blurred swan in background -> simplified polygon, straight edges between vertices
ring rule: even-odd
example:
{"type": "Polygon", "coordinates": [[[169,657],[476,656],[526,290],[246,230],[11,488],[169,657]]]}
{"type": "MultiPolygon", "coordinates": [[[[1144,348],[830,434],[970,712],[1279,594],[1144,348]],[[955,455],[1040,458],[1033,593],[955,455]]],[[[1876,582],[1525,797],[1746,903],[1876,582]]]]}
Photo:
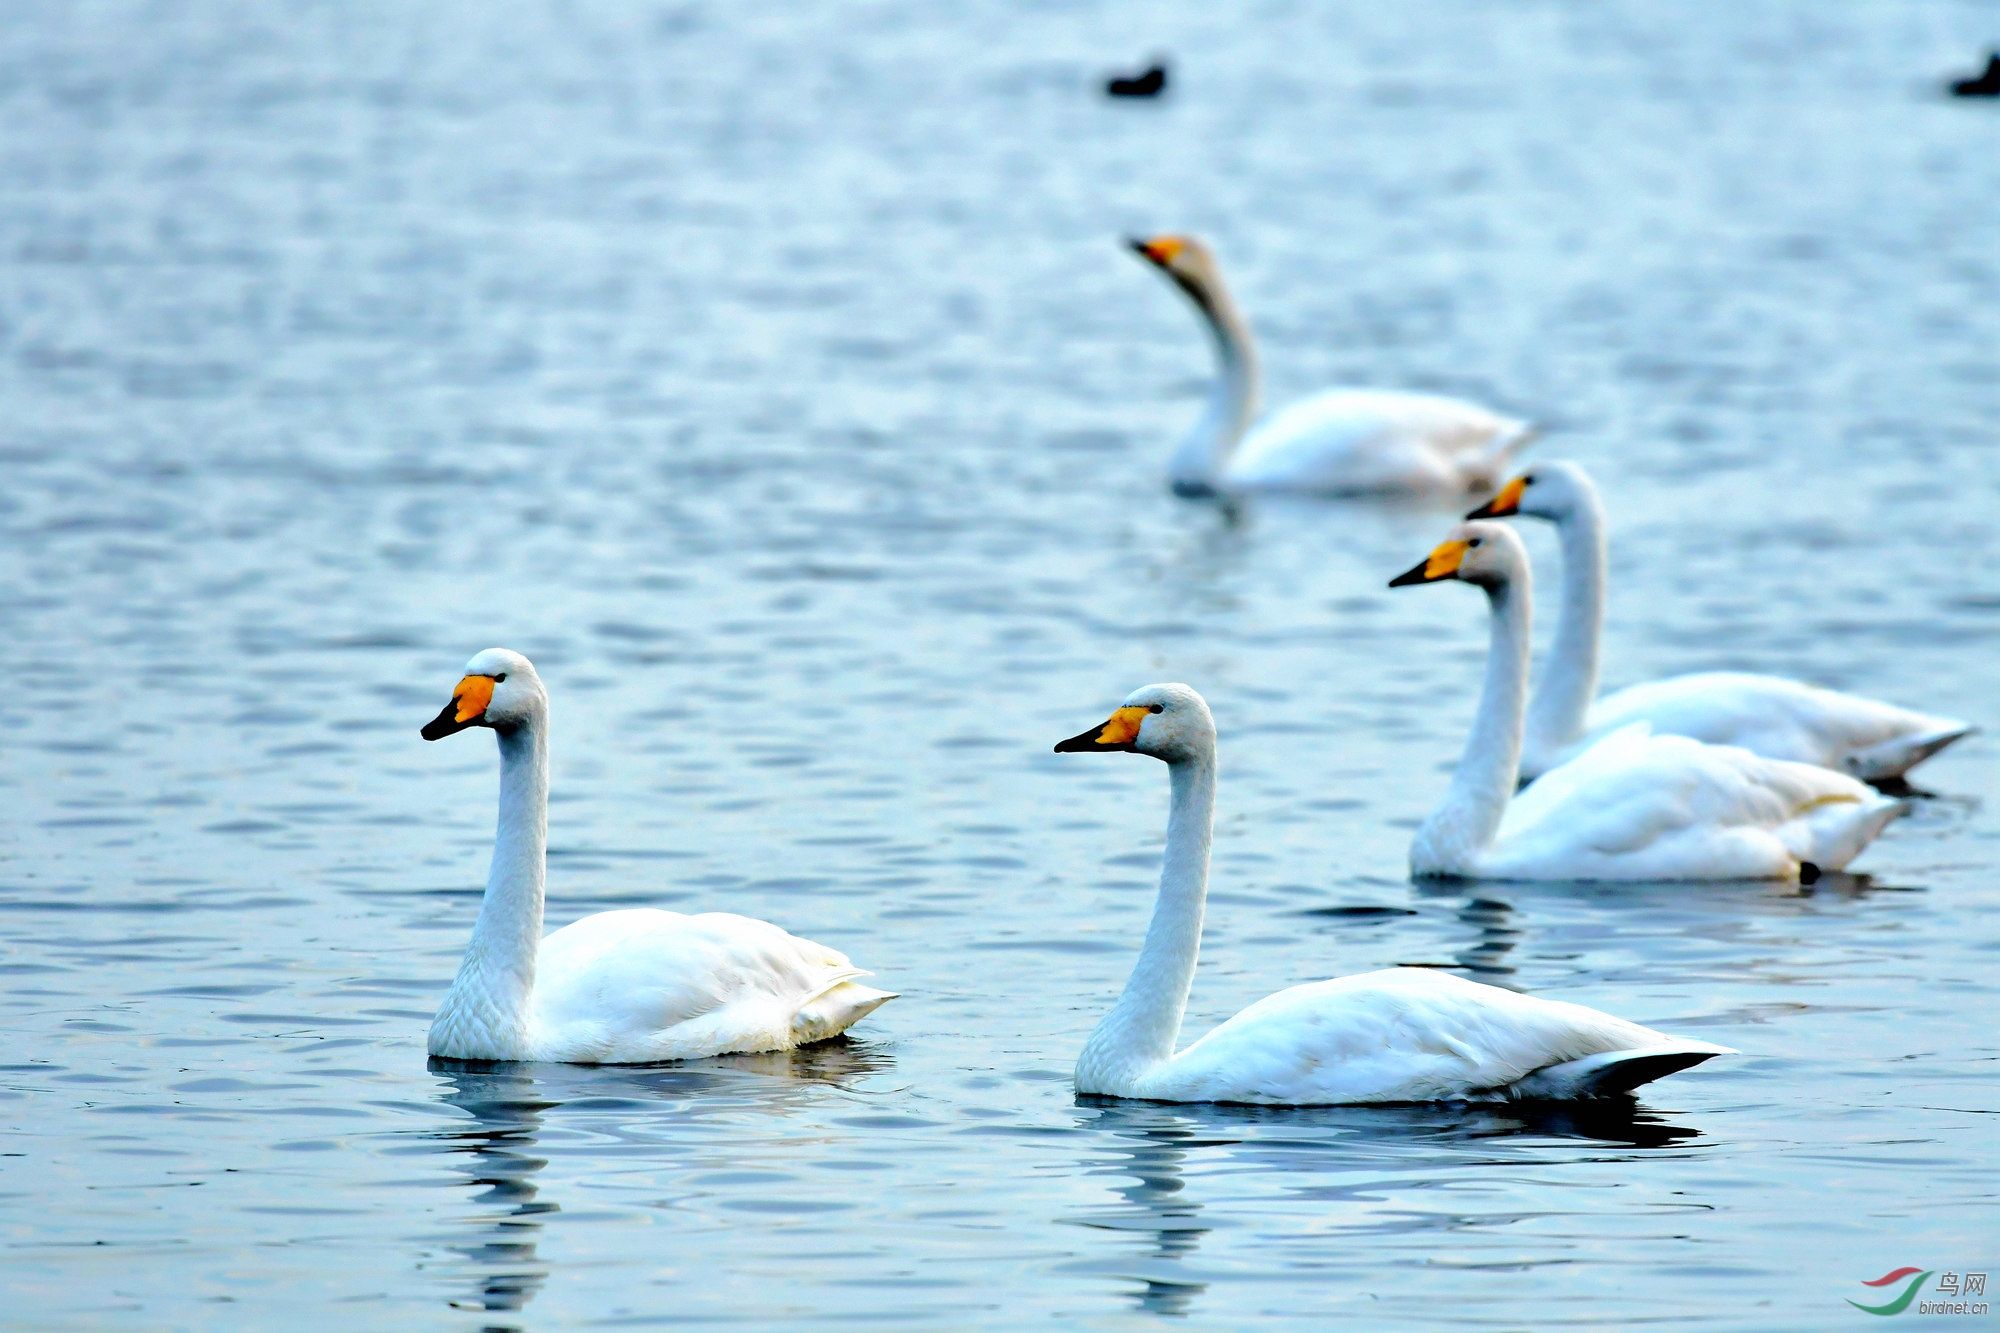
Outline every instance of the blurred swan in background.
{"type": "Polygon", "coordinates": [[[1490,600],[1492,632],[1485,680],[1471,734],[1446,796],[1420,827],[1412,843],[1411,868],[1417,876],[1547,880],[1815,879],[1821,869],[1841,869],[1906,807],[1853,778],[1818,766],[1766,758],[1739,747],[1712,745],[1678,735],[1655,735],[1644,722],[1621,728],[1515,795],[1528,690],[1531,578],[1527,554],[1517,534],[1500,522],[1461,523],[1426,559],[1392,581],[1390,587],[1455,579],[1478,585],[1490,600]]]}
{"type": "Polygon", "coordinates": [[[1201,240],[1186,235],[1129,241],[1134,250],[1168,277],[1187,296],[1214,336],[1221,378],[1202,417],[1178,447],[1171,464],[1173,489],[1183,495],[1262,490],[1302,491],[1334,494],[1407,492],[1452,494],[1496,485],[1510,455],[1534,434],[1527,423],[1463,401],[1436,395],[1388,390],[1330,389],[1293,403],[1252,426],[1258,410],[1261,378],[1254,340],[1224,283],[1212,253],[1201,240]]]}
{"type": "Polygon", "coordinates": [[[894,996],[859,984],[868,973],[852,966],[844,955],[760,921],[723,912],[689,915],[654,909],[616,910],[591,915],[542,937],[549,771],[547,695],[530,661],[518,653],[495,648],[473,657],[443,711],[421,731],[429,741],[478,725],[495,731],[501,756],[500,810],[493,859],[479,915],[462,965],[429,1031],[429,1053],[446,1058],[620,1064],[700,1058],[724,1053],[784,1050],[837,1035],[894,996]]]}
{"type": "Polygon", "coordinates": [[[1760,755],[1833,768],[1868,781],[1895,778],[1974,729],[1969,724],[1773,676],[1736,672],[1694,673],[1637,685],[1596,700],[1607,567],[1605,518],[1598,492],[1583,469],[1574,463],[1549,461],[1511,480],[1493,500],[1467,516],[1474,519],[1518,514],[1551,520],[1559,530],[1564,568],[1561,610],[1554,642],[1526,718],[1521,774],[1530,779],[1565,762],[1613,731],[1636,722],[1648,722],[1654,731],[1748,749],[1760,755]]]}
{"type": "Polygon", "coordinates": [[[1175,1048],[1201,942],[1214,813],[1216,752],[1214,722],[1202,696],[1183,684],[1160,684],[1134,691],[1106,722],[1055,746],[1058,753],[1144,753],[1168,763],[1172,800],[1157,903],[1139,958],[1120,997],[1086,1042],[1075,1069],[1076,1092],[1171,1102],[1225,1102],[1300,1105],[1471,1099],[1588,1097],[1623,1091],[1731,1050],[1718,1045],[1670,1036],[1576,1004],[1538,999],[1428,969],[1398,968],[1286,988],[1248,1007],[1176,1055],[1175,1048]]]}

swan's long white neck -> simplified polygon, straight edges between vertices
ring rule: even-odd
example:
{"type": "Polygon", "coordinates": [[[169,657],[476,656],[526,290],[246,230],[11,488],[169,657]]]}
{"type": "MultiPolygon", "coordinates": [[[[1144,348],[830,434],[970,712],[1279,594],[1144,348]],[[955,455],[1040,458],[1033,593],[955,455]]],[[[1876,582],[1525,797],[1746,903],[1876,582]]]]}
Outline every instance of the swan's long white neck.
{"type": "Polygon", "coordinates": [[[476,1040],[485,1059],[496,1049],[520,1051],[513,1058],[526,1058],[531,1002],[542,930],[545,887],[549,766],[546,714],[538,714],[522,725],[497,733],[501,762],[499,813],[493,857],[479,916],[458,973],[431,1029],[430,1052],[435,1055],[455,1056],[465,1042],[476,1040]]]}
{"type": "Polygon", "coordinates": [[[1115,1090],[1172,1057],[1195,971],[1202,931],[1212,837],[1216,774],[1213,750],[1170,765],[1171,806],[1156,908],[1137,962],[1117,1002],[1088,1039],[1077,1061],[1078,1090],[1115,1090]]]}
{"type": "Polygon", "coordinates": [[[1225,287],[1217,280],[1204,287],[1201,298],[1190,297],[1214,338],[1220,377],[1200,418],[1178,447],[1171,464],[1172,479],[1178,488],[1215,489],[1227,458],[1248,429],[1256,414],[1262,382],[1254,338],[1225,287]]]}
{"type": "Polygon", "coordinates": [[[1597,693],[1607,558],[1604,509],[1593,489],[1583,484],[1576,506],[1559,521],[1558,530],[1563,552],[1563,583],[1558,625],[1544,673],[1528,711],[1526,721],[1526,746],[1536,756],[1550,755],[1580,738],[1586,729],[1588,711],[1597,693]]]}
{"type": "Polygon", "coordinates": [[[1474,876],[1479,855],[1493,841],[1517,783],[1531,651],[1530,590],[1524,569],[1518,581],[1502,581],[1487,586],[1492,628],[1486,674],[1471,734],[1445,798],[1420,826],[1412,845],[1412,869],[1419,874],[1474,876]]]}

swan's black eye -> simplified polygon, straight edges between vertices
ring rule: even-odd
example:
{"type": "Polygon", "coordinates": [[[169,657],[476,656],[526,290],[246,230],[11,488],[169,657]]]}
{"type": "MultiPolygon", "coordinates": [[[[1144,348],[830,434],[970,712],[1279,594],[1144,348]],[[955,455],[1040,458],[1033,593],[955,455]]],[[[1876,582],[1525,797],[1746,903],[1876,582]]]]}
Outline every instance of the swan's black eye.
{"type": "Polygon", "coordinates": [[[1468,545],[1471,547],[1477,547],[1481,545],[1483,541],[1483,538],[1474,538],[1469,541],[1468,545]]]}
{"type": "Polygon", "coordinates": [[[1150,706],[1149,711],[1154,714],[1159,714],[1164,711],[1163,706],[1157,703],[1150,706]]]}
{"type": "Polygon", "coordinates": [[[505,673],[500,673],[493,677],[496,683],[504,682],[507,677],[505,673]]]}
{"type": "Polygon", "coordinates": [[[1523,478],[1523,486],[1533,485],[1537,479],[1532,475],[1528,475],[1523,478]]]}

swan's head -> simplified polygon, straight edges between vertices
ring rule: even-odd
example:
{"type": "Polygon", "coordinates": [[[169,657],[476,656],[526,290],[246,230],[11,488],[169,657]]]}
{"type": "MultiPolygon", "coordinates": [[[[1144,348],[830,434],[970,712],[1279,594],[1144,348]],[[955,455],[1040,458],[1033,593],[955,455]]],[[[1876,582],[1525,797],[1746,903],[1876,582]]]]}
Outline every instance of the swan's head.
{"type": "Polygon", "coordinates": [[[1453,528],[1445,541],[1412,568],[1390,581],[1390,588],[1455,579],[1468,582],[1490,590],[1519,580],[1528,566],[1526,552],[1517,534],[1507,525],[1492,521],[1468,521],[1453,528]]]}
{"type": "Polygon", "coordinates": [[[1212,253],[1202,241],[1193,236],[1164,235],[1146,239],[1129,238],[1128,243],[1133,250],[1172,280],[1204,311],[1212,311],[1221,283],[1219,268],[1212,253]]]}
{"type": "Polygon", "coordinates": [[[1055,745],[1056,753],[1098,753],[1125,752],[1145,754],[1173,763],[1214,754],[1215,727],[1207,703],[1197,691],[1184,684],[1151,684],[1132,693],[1107,721],[1055,745]]]}
{"type": "Polygon", "coordinates": [[[1467,519],[1501,518],[1518,514],[1562,522],[1590,503],[1595,489],[1583,469],[1575,463],[1556,461],[1539,464],[1509,481],[1489,502],[1468,514],[1467,519]]]}
{"type": "Polygon", "coordinates": [[[546,693],[532,664],[525,656],[507,649],[491,647],[469,660],[447,706],[420,731],[424,739],[434,741],[472,726],[484,726],[509,732],[546,711],[546,693]]]}

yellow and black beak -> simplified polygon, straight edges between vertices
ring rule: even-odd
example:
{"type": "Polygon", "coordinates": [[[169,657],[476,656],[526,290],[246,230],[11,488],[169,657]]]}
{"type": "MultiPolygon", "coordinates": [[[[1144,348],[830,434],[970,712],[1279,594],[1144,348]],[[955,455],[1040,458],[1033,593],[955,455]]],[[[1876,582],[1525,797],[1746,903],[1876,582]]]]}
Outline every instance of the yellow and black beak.
{"type": "Polygon", "coordinates": [[[1433,550],[1428,557],[1404,573],[1391,580],[1388,586],[1392,588],[1455,578],[1470,543],[1463,540],[1453,540],[1443,543],[1433,550]]]}
{"type": "Polygon", "coordinates": [[[1509,481],[1493,499],[1466,515],[1467,520],[1508,517],[1517,514],[1528,479],[1524,474],[1509,481]]]}
{"type": "Polygon", "coordinates": [[[493,694],[496,681],[493,676],[469,675],[462,678],[454,690],[452,699],[436,717],[421,729],[421,736],[428,741],[433,741],[482,723],[493,694]]]}
{"type": "Polygon", "coordinates": [[[1136,752],[1135,742],[1144,719],[1152,710],[1141,706],[1120,707],[1106,722],[1054,745],[1055,753],[1136,752]]]}
{"type": "Polygon", "coordinates": [[[1184,242],[1174,237],[1163,236],[1149,239],[1128,238],[1128,245],[1141,256],[1158,267],[1166,269],[1185,246],[1184,242]]]}

